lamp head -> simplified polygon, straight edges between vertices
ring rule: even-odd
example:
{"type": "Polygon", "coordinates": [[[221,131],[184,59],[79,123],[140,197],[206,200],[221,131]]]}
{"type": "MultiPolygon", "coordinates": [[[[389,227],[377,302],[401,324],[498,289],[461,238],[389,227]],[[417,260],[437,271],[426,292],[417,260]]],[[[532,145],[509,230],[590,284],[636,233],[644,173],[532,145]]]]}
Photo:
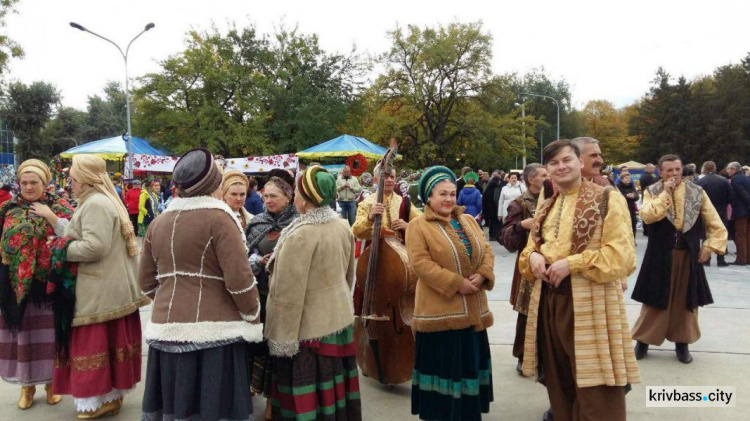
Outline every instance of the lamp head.
{"type": "Polygon", "coordinates": [[[70,26],[76,29],[78,29],[82,31],[86,31],[86,30],[83,26],[79,24],[74,22],[69,22],[70,26]]]}
{"type": "Polygon", "coordinates": [[[154,23],[150,23],[145,26],[145,31],[147,31],[154,28],[155,26],[155,24],[154,23]]]}

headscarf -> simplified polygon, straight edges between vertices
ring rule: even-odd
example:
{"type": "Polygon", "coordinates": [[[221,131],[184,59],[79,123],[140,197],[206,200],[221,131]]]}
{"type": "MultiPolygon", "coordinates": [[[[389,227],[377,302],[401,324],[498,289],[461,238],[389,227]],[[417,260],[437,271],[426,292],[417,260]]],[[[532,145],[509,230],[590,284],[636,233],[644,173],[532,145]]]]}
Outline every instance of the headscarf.
{"type": "Polygon", "coordinates": [[[45,186],[51,182],[52,176],[51,172],[49,168],[46,164],[39,160],[35,159],[30,159],[25,161],[18,167],[17,174],[17,178],[21,179],[20,178],[22,174],[27,173],[32,173],[37,175],[42,181],[45,186]]]}
{"type": "Polygon", "coordinates": [[[301,173],[297,181],[297,188],[302,198],[306,201],[317,207],[327,205],[334,201],[336,197],[336,179],[327,170],[320,166],[311,166],[301,173]]]}
{"type": "Polygon", "coordinates": [[[129,216],[128,212],[123,203],[117,194],[113,184],[106,171],[106,162],[102,158],[92,155],[82,154],[73,156],[72,165],[70,172],[72,176],[79,182],[91,186],[99,192],[105,195],[115,207],[119,216],[120,228],[121,233],[126,242],[128,256],[132,257],[137,256],[138,252],[137,241],[129,216]]]}
{"type": "Polygon", "coordinates": [[[433,189],[438,182],[445,180],[449,180],[455,184],[456,182],[456,176],[451,170],[443,166],[434,166],[427,169],[422,175],[419,181],[418,186],[419,197],[422,202],[426,203],[433,189]]]}
{"type": "Polygon", "coordinates": [[[464,175],[463,180],[464,178],[465,183],[470,184],[474,184],[479,181],[479,176],[474,172],[468,172],[468,173],[464,175]]]}
{"type": "MultiPolygon", "coordinates": [[[[7,328],[15,332],[20,328],[29,296],[34,301],[49,302],[48,280],[51,268],[50,249],[47,238],[55,236],[54,229],[44,218],[31,214],[31,202],[26,200],[19,194],[15,199],[4,201],[0,207],[0,227],[3,227],[0,239],[0,308],[7,328]]],[[[71,220],[74,210],[70,204],[53,193],[43,192],[40,198],[36,201],[47,205],[58,218],[71,220]]],[[[47,176],[49,169],[39,160],[29,160],[20,165],[17,174],[32,173],[38,175],[44,183],[49,180],[47,176]]]]}
{"type": "Polygon", "coordinates": [[[180,197],[186,198],[198,196],[209,196],[220,187],[222,180],[222,173],[208,149],[201,148],[189,150],[179,159],[175,165],[173,173],[173,179],[178,188],[177,192],[180,197]]]}
{"type": "Polygon", "coordinates": [[[224,173],[221,187],[222,196],[226,195],[229,189],[232,185],[239,184],[243,185],[246,192],[249,187],[249,182],[247,176],[240,171],[236,170],[232,170],[224,173]]]}
{"type": "Polygon", "coordinates": [[[288,171],[280,169],[274,169],[268,172],[269,179],[266,184],[270,183],[274,185],[284,192],[284,193],[291,201],[294,197],[294,185],[295,183],[294,178],[288,171]]]}

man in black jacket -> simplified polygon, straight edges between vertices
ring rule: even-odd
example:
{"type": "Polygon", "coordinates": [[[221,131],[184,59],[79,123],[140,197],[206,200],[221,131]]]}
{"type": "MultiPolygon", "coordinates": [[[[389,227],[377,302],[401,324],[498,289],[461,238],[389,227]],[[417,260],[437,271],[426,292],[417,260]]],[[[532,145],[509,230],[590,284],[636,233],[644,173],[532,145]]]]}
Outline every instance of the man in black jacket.
{"type": "MultiPolygon", "coordinates": [[[[715,174],[716,170],[716,164],[712,161],[708,161],[703,164],[702,169],[703,176],[694,182],[703,188],[719,215],[726,228],[727,226],[727,207],[731,202],[733,195],[732,188],[729,182],[726,178],[715,174]]],[[[723,255],[717,255],[717,262],[718,266],[728,266],[723,255]]],[[[704,264],[710,267],[710,259],[704,264]]]]}
{"type": "MultiPolygon", "coordinates": [[[[658,181],[657,177],[654,176],[655,166],[650,163],[645,166],[644,172],[640,178],[640,185],[642,196],[646,191],[647,188],[658,181]]],[[[644,236],[648,236],[648,228],[644,223],[643,230],[644,236]]]]}
{"type": "Polygon", "coordinates": [[[731,185],[734,193],[731,204],[732,206],[732,219],[735,225],[735,242],[737,250],[736,260],[731,264],[744,266],[750,262],[750,178],[742,173],[742,168],[738,162],[731,162],[727,167],[727,171],[731,178],[731,185]]]}

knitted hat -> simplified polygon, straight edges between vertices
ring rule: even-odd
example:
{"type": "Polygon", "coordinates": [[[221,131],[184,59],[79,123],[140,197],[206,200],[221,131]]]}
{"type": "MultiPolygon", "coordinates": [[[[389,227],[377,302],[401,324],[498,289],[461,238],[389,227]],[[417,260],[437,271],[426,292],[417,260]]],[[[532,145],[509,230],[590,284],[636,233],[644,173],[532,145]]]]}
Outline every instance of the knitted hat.
{"type": "Polygon", "coordinates": [[[225,196],[229,189],[232,185],[241,184],[246,191],[248,188],[249,184],[247,176],[240,171],[236,170],[232,170],[224,173],[221,187],[223,196],[224,194],[225,196]]]}
{"type": "Polygon", "coordinates": [[[477,173],[473,172],[468,172],[470,173],[465,174],[463,178],[466,183],[468,184],[472,184],[476,183],[479,179],[479,177],[477,173]]]}
{"type": "Polygon", "coordinates": [[[329,204],[335,200],[336,196],[336,179],[327,170],[320,166],[312,166],[305,169],[297,180],[297,188],[302,198],[306,201],[311,203],[317,207],[329,204]]]}
{"type": "Polygon", "coordinates": [[[18,168],[17,172],[17,176],[20,180],[21,175],[25,173],[32,173],[37,175],[42,181],[45,186],[51,182],[52,176],[49,167],[43,162],[39,160],[35,159],[28,159],[21,164],[18,168]]]}
{"type": "Polygon", "coordinates": [[[222,180],[222,175],[211,153],[207,149],[201,148],[188,151],[180,158],[175,165],[173,173],[173,179],[178,188],[178,195],[185,198],[199,196],[206,196],[210,195],[220,187],[222,180]]]}
{"type": "Polygon", "coordinates": [[[456,182],[456,176],[449,168],[442,166],[433,166],[424,171],[420,179],[418,185],[418,189],[420,200],[425,204],[430,195],[432,190],[437,183],[444,180],[449,180],[455,184],[456,182]]]}

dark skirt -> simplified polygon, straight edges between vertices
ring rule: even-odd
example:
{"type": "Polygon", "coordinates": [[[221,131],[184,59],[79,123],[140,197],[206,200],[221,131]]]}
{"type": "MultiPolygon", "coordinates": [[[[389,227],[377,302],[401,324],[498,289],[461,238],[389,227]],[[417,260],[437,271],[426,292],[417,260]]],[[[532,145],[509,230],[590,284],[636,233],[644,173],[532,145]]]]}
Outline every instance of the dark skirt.
{"type": "MultiPolygon", "coordinates": [[[[247,367],[249,371],[248,376],[252,392],[267,397],[271,397],[271,385],[272,381],[271,374],[271,368],[269,352],[267,341],[247,344],[247,367]]],[[[261,309],[260,314],[261,323],[265,323],[266,313],[267,292],[264,293],[259,290],[259,296],[261,309]]]]}
{"type": "Polygon", "coordinates": [[[487,331],[476,332],[472,327],[466,329],[429,333],[417,332],[416,337],[416,350],[412,389],[412,413],[425,420],[459,420],[464,421],[481,419],[481,413],[488,413],[493,397],[491,359],[487,331]]]}
{"type": "Polygon", "coordinates": [[[358,371],[355,354],[356,349],[352,340],[353,330],[351,326],[342,333],[331,336],[332,341],[322,340],[312,346],[300,346],[300,352],[292,358],[272,357],[273,376],[272,397],[273,420],[300,420],[357,421],[362,420],[358,371]],[[345,336],[349,339],[342,341],[345,336]]]}
{"type": "Polygon", "coordinates": [[[142,420],[199,420],[203,421],[226,420],[252,420],[253,411],[246,365],[246,343],[239,342],[231,344],[196,351],[179,353],[164,352],[152,347],[149,351],[146,382],[142,407],[142,420]]]}

